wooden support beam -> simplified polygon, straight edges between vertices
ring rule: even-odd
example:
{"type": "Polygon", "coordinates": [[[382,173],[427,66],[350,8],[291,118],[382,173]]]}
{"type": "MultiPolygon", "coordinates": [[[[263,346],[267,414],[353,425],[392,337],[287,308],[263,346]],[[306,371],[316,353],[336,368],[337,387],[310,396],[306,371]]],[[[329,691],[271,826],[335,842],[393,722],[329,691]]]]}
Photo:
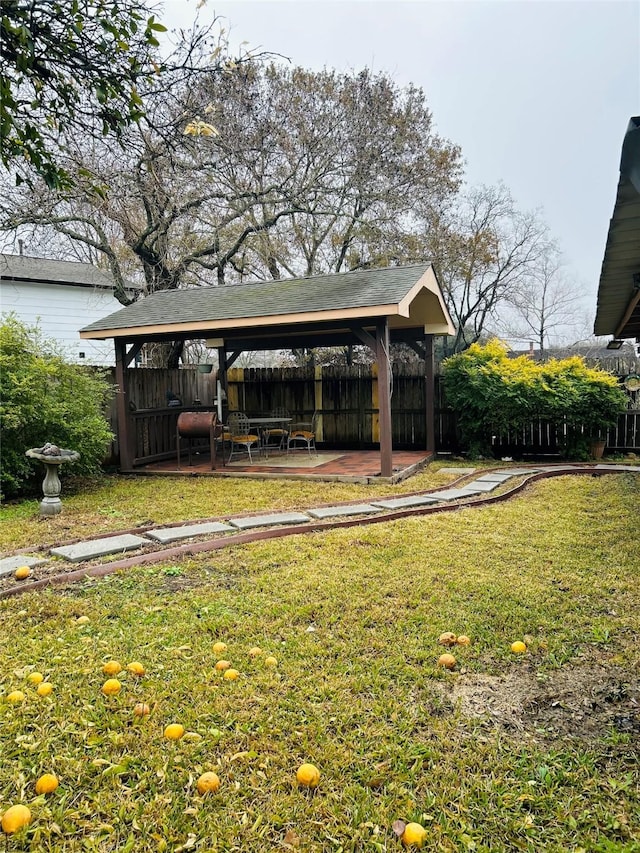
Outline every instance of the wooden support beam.
{"type": "Polygon", "coordinates": [[[434,335],[425,335],[424,344],[425,372],[425,384],[426,450],[435,453],[435,383],[434,360],[434,335]]]}
{"type": "Polygon", "coordinates": [[[116,397],[116,407],[118,430],[120,465],[121,470],[130,471],[133,467],[134,452],[133,443],[134,438],[132,422],[129,416],[129,401],[127,372],[128,356],[126,349],[126,342],[115,339],[115,356],[116,360],[115,371],[115,381],[118,389],[116,397]]]}
{"type": "Polygon", "coordinates": [[[378,381],[381,467],[381,477],[391,477],[393,472],[392,442],[391,401],[391,368],[389,352],[390,343],[388,322],[385,317],[376,327],[376,356],[378,367],[378,381]]]}

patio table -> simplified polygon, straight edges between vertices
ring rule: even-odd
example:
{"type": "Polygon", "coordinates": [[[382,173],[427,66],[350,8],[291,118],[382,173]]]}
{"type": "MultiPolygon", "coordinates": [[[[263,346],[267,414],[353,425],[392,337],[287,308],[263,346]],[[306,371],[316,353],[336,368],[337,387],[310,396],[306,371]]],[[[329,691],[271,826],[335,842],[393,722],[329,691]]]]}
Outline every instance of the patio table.
{"type": "Polygon", "coordinates": [[[290,417],[264,416],[255,417],[247,416],[249,421],[250,426],[257,428],[260,439],[260,452],[268,459],[267,446],[265,440],[266,431],[268,427],[279,427],[283,428],[294,420],[290,417]]]}

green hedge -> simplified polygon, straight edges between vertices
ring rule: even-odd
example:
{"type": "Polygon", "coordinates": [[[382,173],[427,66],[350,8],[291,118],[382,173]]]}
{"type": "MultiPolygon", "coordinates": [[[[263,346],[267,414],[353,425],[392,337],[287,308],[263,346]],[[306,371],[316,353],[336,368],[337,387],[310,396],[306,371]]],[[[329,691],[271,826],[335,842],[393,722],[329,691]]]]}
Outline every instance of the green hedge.
{"type": "Polygon", "coordinates": [[[64,468],[79,475],[95,475],[101,471],[101,464],[112,435],[104,415],[105,407],[113,392],[113,388],[100,371],[67,363],[51,341],[45,339],[38,328],[25,326],[13,314],[3,315],[0,327],[0,427],[2,439],[0,446],[1,486],[2,497],[14,497],[31,491],[43,479],[44,468],[24,455],[26,450],[49,442],[80,453],[80,460],[64,468]]]}
{"type": "Polygon", "coordinates": [[[536,418],[567,426],[566,456],[583,457],[591,440],[604,435],[608,427],[615,425],[619,415],[626,409],[626,396],[615,377],[599,368],[588,368],[581,356],[539,363],[526,356],[508,358],[508,346],[495,338],[486,345],[474,344],[468,349],[445,360],[443,364],[443,381],[447,400],[455,411],[462,440],[473,455],[491,455],[492,436],[522,429],[536,418]]]}

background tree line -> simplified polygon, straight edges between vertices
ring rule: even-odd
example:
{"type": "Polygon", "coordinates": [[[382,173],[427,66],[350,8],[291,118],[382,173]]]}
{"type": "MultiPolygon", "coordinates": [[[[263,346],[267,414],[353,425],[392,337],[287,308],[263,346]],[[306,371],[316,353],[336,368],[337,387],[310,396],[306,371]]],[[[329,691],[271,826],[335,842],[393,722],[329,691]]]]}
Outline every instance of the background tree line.
{"type": "MultiPolygon", "coordinates": [[[[9,239],[26,238],[30,249],[89,260],[108,268],[114,276],[116,297],[126,305],[125,279],[140,281],[146,293],[161,289],[233,284],[257,278],[281,278],[433,260],[457,331],[454,339],[444,341],[444,354],[459,351],[494,332],[522,332],[543,349],[553,328],[575,313],[575,288],[565,281],[558,287],[560,255],[538,211],[520,211],[506,187],[467,187],[460,147],[438,135],[424,91],[412,86],[399,87],[387,74],[306,70],[265,55],[231,56],[223,33],[197,25],[179,35],[168,60],[160,52],[155,33],[162,30],[144,3],[127,0],[116,5],[121,17],[96,29],[80,26],[90,11],[106,12],[104,3],[73,3],[74,15],[58,16],[66,41],[57,33],[68,63],[68,78],[52,76],[46,55],[34,48],[31,65],[18,43],[6,76],[15,100],[4,108],[13,121],[15,145],[3,151],[4,179],[0,225],[9,239]],[[19,134],[28,139],[31,125],[19,125],[23,100],[57,86],[67,95],[40,99],[56,117],[39,143],[42,157],[20,156],[19,134]],[[115,43],[117,60],[107,89],[99,83],[100,62],[94,76],[73,78],[75,64],[87,38],[96,57],[106,63],[115,43]],[[73,110],[72,96],[83,108],[73,110]],[[77,88],[69,93],[69,76],[77,88]]],[[[7,20],[28,29],[24,6],[37,9],[43,20],[58,4],[50,0],[9,3],[7,20]]],[[[31,44],[55,36],[41,27],[33,30],[31,44]]],[[[168,354],[169,366],[175,366],[183,352],[179,344],[168,354]]]]}

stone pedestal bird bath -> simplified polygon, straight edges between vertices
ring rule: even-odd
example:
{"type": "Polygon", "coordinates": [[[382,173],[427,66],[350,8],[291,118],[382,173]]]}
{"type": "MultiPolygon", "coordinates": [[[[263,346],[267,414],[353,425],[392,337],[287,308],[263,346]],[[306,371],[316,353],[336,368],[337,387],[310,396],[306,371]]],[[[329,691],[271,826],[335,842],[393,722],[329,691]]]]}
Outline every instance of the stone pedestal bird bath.
{"type": "Polygon", "coordinates": [[[73,462],[80,458],[80,454],[76,451],[60,448],[56,445],[47,442],[43,447],[26,450],[26,456],[41,461],[45,465],[46,473],[43,483],[43,489],[44,497],[40,504],[40,516],[53,516],[62,512],[62,503],[60,499],[61,485],[59,477],[59,466],[68,462],[73,462]]]}

